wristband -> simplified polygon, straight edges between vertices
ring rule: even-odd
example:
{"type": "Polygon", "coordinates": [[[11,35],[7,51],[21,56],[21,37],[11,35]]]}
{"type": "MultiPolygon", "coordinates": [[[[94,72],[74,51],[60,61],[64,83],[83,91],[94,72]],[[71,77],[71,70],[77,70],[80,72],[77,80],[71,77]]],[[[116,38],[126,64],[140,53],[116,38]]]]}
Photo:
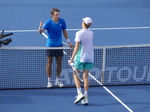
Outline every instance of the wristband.
{"type": "Polygon", "coordinates": [[[40,28],[39,26],[39,30],[42,30],[41,26],[40,28]]]}
{"type": "Polygon", "coordinates": [[[69,38],[68,40],[67,38],[67,42],[70,42],[69,38]]]}

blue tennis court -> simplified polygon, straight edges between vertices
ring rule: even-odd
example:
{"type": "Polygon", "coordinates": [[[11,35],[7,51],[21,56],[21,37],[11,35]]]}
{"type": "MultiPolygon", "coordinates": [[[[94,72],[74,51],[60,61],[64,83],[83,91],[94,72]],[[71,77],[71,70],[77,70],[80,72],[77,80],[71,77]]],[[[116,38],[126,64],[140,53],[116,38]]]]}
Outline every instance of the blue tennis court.
{"type": "MultiPolygon", "coordinates": [[[[113,97],[106,91],[101,87],[90,87],[89,96],[89,100],[90,102],[88,106],[87,106],[80,104],[75,104],[73,103],[75,99],[74,96],[76,95],[75,92],[75,88],[51,89],[37,89],[17,90],[1,90],[0,95],[0,110],[4,112],[10,112],[10,111],[14,112],[18,111],[25,112],[29,112],[33,111],[38,112],[44,111],[45,112],[53,111],[60,112],[58,111],[67,112],[74,111],[83,112],[83,110],[89,112],[93,111],[97,112],[101,111],[102,112],[119,112],[117,111],[124,112],[128,112],[128,110],[113,97]]],[[[140,86],[116,86],[118,87],[112,86],[107,87],[119,98],[132,110],[135,112],[149,112],[150,108],[149,104],[150,102],[149,100],[150,96],[149,97],[150,90],[148,89],[150,86],[148,85],[140,86]]]]}
{"type": "MultiPolygon", "coordinates": [[[[12,38],[12,42],[7,47],[44,47],[46,42],[46,38],[42,35],[38,34],[37,30],[39,26],[39,22],[42,20],[43,22],[50,18],[50,9],[56,7],[60,9],[61,13],[61,17],[65,19],[67,25],[67,29],[71,42],[74,43],[75,32],[81,29],[81,24],[82,18],[88,16],[93,19],[93,23],[91,29],[94,33],[94,46],[115,46],[132,45],[149,44],[150,40],[150,24],[149,20],[150,16],[150,0],[83,0],[74,0],[70,1],[66,0],[61,1],[51,0],[42,0],[44,1],[36,0],[25,1],[15,0],[12,1],[8,0],[4,1],[0,1],[0,30],[5,30],[5,33],[14,33],[14,35],[8,37],[12,38]]],[[[42,112],[40,111],[47,112],[51,111],[60,112],[58,111],[67,112],[73,111],[84,112],[82,111],[89,112],[93,111],[98,112],[149,112],[150,110],[150,89],[150,85],[141,85],[119,86],[105,86],[113,95],[97,83],[99,85],[96,87],[89,87],[89,105],[85,106],[81,104],[74,104],[76,93],[76,88],[59,88],[45,89],[47,88],[39,89],[26,89],[0,90],[0,111],[5,112],[42,112]]],[[[150,82],[149,59],[148,61],[149,51],[146,47],[145,53],[146,51],[148,55],[144,55],[143,58],[137,63],[135,65],[141,64],[140,61],[146,59],[147,66],[145,66],[143,74],[146,73],[147,82],[150,82]]],[[[133,68],[124,68],[134,73],[139,72],[136,66],[133,68]]],[[[113,69],[121,70],[123,68],[114,68],[112,67],[110,71],[113,69]]],[[[1,60],[0,64],[5,62],[5,60],[1,60]]],[[[114,64],[118,57],[112,62],[114,64]]],[[[105,64],[111,66],[110,62],[105,64]]],[[[14,57],[13,62],[17,61],[14,57]]],[[[136,76],[133,78],[139,80],[136,76]]],[[[44,76],[43,83],[46,79],[44,76]]],[[[132,53],[132,49],[128,51],[132,53]]],[[[143,53],[141,49],[140,50],[141,54],[143,53]]],[[[41,65],[39,70],[41,71],[41,65]]],[[[2,74],[0,78],[3,78],[2,74]]],[[[14,79],[13,75],[11,78],[14,79]]],[[[142,56],[140,54],[137,56],[142,56]]],[[[122,78],[120,76],[120,81],[122,78]]],[[[0,84],[0,89],[2,86],[0,84]]],[[[62,41],[66,41],[65,39],[62,41]]],[[[6,80],[9,78],[8,76],[6,80]]],[[[130,58],[133,59],[134,57],[130,58]]]]}

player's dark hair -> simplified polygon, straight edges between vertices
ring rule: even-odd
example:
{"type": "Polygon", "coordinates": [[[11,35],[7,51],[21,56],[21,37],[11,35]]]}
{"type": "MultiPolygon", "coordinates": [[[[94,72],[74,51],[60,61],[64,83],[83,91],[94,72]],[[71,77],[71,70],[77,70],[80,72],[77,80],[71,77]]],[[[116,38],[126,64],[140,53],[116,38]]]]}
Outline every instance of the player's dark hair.
{"type": "Polygon", "coordinates": [[[56,8],[53,8],[53,10],[52,8],[50,12],[53,16],[54,12],[60,12],[60,10],[56,8]]]}

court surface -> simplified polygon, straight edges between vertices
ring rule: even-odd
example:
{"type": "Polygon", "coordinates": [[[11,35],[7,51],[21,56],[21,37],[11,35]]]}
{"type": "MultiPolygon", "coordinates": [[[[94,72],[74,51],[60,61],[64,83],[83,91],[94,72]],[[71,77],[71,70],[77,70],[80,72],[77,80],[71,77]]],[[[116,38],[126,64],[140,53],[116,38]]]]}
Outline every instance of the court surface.
{"type": "Polygon", "coordinates": [[[37,30],[39,26],[39,22],[42,20],[43,22],[50,18],[50,9],[56,7],[60,9],[61,13],[61,17],[65,19],[67,26],[69,37],[72,43],[74,43],[75,32],[82,28],[81,27],[82,18],[88,16],[93,19],[93,23],[91,28],[97,28],[93,31],[94,33],[94,46],[105,46],[120,45],[143,44],[148,44],[150,39],[149,40],[150,30],[150,24],[149,20],[150,16],[150,1],[148,0],[93,0],[95,1],[89,0],[72,0],[70,1],[66,0],[60,1],[50,0],[42,0],[44,1],[36,0],[31,0],[30,2],[26,0],[21,2],[18,0],[9,1],[11,0],[7,0],[3,1],[0,1],[0,16],[1,14],[0,23],[0,30],[5,30],[9,32],[13,32],[15,34],[11,37],[14,41],[8,46],[45,46],[46,39],[41,35],[34,30],[37,30]]]}
{"type": "MultiPolygon", "coordinates": [[[[17,90],[1,90],[0,93],[0,110],[3,112],[34,112],[48,112],[52,111],[59,112],[71,112],[69,111],[76,112],[84,112],[82,111],[90,112],[94,111],[95,112],[128,112],[128,110],[113,97],[105,90],[101,87],[90,87],[89,94],[89,105],[87,106],[80,104],[74,104],[75,97],[76,93],[76,89],[74,88],[43,89],[37,89],[17,90]]],[[[114,94],[126,104],[126,106],[135,112],[149,112],[150,108],[149,103],[150,105],[150,95],[149,97],[150,89],[149,91],[150,86],[149,85],[146,85],[142,86],[109,86],[108,89],[114,93],[114,94]]]]}
{"type": "MultiPolygon", "coordinates": [[[[8,32],[12,32],[15,34],[7,38],[12,38],[12,42],[7,46],[45,46],[46,38],[42,35],[38,34],[37,30],[39,26],[39,22],[42,20],[43,22],[50,18],[49,10],[55,7],[60,9],[61,13],[61,17],[65,19],[70,40],[74,43],[75,32],[81,29],[81,22],[83,17],[88,16],[93,19],[93,23],[91,27],[94,33],[94,46],[107,46],[124,45],[145,44],[149,44],[150,40],[150,24],[149,20],[150,16],[150,0],[81,0],[62,0],[58,1],[54,0],[29,0],[31,1],[23,0],[25,1],[15,0],[11,1],[9,0],[5,0],[0,2],[0,30],[5,30],[7,34],[8,32]]],[[[77,104],[77,105],[73,103],[75,99],[74,97],[76,94],[76,89],[74,88],[36,89],[14,90],[0,90],[0,111],[3,112],[52,112],[71,112],[93,112],[126,112],[130,111],[126,108],[104,89],[105,88],[99,87],[90,87],[89,92],[89,105],[85,106],[81,104],[77,104]]],[[[108,89],[112,92],[130,109],[135,112],[150,112],[150,89],[150,85],[137,85],[135,86],[109,86],[108,89]]]]}

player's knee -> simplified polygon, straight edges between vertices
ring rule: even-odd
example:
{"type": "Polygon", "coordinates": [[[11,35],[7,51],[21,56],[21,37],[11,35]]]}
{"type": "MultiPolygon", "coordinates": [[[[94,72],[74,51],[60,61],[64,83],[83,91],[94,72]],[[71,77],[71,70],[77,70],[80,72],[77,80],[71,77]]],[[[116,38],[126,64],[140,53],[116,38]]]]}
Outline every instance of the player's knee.
{"type": "Polygon", "coordinates": [[[49,67],[51,67],[52,63],[48,62],[47,65],[49,67]]]}

